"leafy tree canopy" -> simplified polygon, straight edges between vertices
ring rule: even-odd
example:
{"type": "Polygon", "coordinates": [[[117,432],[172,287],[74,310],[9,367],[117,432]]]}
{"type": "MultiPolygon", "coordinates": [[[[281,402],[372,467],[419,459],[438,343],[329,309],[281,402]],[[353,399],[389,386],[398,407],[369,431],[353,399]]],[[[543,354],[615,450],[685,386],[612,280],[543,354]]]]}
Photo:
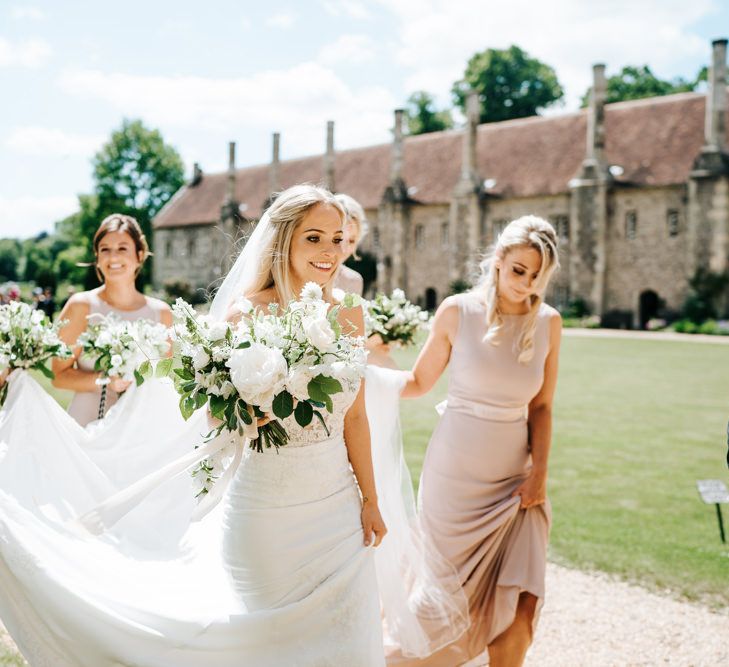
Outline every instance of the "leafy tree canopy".
{"type": "Polygon", "coordinates": [[[507,49],[487,49],[472,56],[468,62],[463,78],[453,84],[452,92],[455,104],[465,112],[466,99],[470,90],[478,91],[481,107],[481,115],[480,122],[493,122],[536,115],[539,111],[552,105],[563,98],[564,92],[552,67],[530,56],[519,47],[513,45],[507,49]]]}
{"type": "Polygon", "coordinates": [[[446,110],[438,111],[435,107],[433,96],[425,91],[417,91],[408,97],[406,111],[409,134],[415,135],[439,131],[452,128],[453,126],[453,120],[450,111],[446,110]]]}

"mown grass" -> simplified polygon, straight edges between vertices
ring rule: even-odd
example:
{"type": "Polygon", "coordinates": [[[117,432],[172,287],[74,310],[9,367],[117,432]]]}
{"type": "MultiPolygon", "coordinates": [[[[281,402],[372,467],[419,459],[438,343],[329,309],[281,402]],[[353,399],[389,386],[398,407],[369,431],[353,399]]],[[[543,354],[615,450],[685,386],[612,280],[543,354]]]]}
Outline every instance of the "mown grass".
{"type": "MultiPolygon", "coordinates": [[[[550,550],[551,560],[586,570],[600,570],[648,587],[715,606],[729,606],[729,547],[720,543],[714,508],[700,502],[694,481],[703,478],[729,479],[725,463],[725,428],[729,410],[729,346],[665,341],[566,337],[563,343],[560,374],[555,409],[554,441],[551,458],[549,492],[555,513],[550,550]]],[[[446,395],[447,377],[443,377],[429,395],[402,404],[403,431],[406,454],[416,486],[428,440],[438,417],[432,407],[446,395]]],[[[24,665],[20,658],[4,651],[0,642],[0,666],[24,665]]],[[[403,368],[411,366],[417,351],[397,352],[396,358],[403,368]]],[[[45,379],[38,377],[64,405],[70,394],[53,390],[45,379]]],[[[729,507],[723,510],[729,528],[729,507]]]]}
{"type": "MultiPolygon", "coordinates": [[[[550,550],[551,559],[580,569],[605,571],[656,590],[670,590],[674,595],[718,606],[729,606],[729,547],[720,543],[715,508],[701,503],[695,485],[696,479],[717,478],[729,483],[725,460],[725,432],[729,409],[729,347],[722,345],[644,340],[564,337],[555,410],[554,438],[551,458],[549,492],[555,513],[550,550]]],[[[403,428],[406,454],[416,485],[428,439],[437,418],[432,406],[446,395],[445,377],[428,397],[403,403],[403,428]]],[[[397,354],[402,368],[413,362],[414,350],[397,354]]],[[[729,527],[729,507],[724,507],[725,520],[729,527]]]]}

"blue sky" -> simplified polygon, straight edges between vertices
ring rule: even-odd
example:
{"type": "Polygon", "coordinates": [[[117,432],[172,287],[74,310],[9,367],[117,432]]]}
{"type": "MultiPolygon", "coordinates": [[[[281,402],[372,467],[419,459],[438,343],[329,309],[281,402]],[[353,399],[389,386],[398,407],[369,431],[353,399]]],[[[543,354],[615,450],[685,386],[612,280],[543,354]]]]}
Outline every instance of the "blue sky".
{"type": "Polygon", "coordinates": [[[607,0],[603,2],[502,0],[303,0],[287,2],[126,0],[118,3],[79,0],[26,2],[0,0],[0,236],[28,236],[52,228],[53,222],[75,210],[76,194],[92,191],[90,158],[124,118],[139,118],[155,128],[183,155],[188,171],[195,160],[208,172],[225,169],[228,140],[237,140],[239,166],[269,161],[272,131],[281,131],[283,159],[319,152],[324,147],[326,119],[336,120],[336,146],[342,148],[389,141],[393,108],[403,105],[412,90],[427,89],[444,105],[450,102],[449,90],[474,52],[488,47],[503,48],[514,43],[553,66],[567,93],[561,112],[574,110],[590,81],[592,62],[606,62],[609,74],[628,64],[649,64],[658,75],[692,77],[708,59],[711,39],[729,34],[729,0],[607,0]]]}

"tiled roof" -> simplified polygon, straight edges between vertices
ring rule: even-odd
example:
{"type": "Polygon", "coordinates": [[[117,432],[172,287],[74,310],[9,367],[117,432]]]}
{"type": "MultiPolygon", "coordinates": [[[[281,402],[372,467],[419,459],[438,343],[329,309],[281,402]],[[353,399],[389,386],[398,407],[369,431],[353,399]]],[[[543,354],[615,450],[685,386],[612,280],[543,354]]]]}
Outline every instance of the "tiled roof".
{"type": "MultiPolygon", "coordinates": [[[[699,93],[684,93],[607,105],[605,115],[606,156],[609,163],[621,166],[624,171],[616,180],[640,186],[661,186],[682,183],[687,180],[692,164],[703,143],[705,96],[699,93]]],[[[585,153],[586,111],[546,117],[534,117],[479,125],[476,158],[481,178],[495,180],[495,186],[488,192],[510,198],[556,194],[568,191],[568,183],[579,169],[585,153]]],[[[405,138],[403,177],[415,200],[424,204],[447,203],[460,174],[463,139],[462,130],[451,130],[405,138]]],[[[335,159],[336,190],[349,193],[367,209],[377,208],[388,181],[392,146],[383,144],[337,152],[335,159]]],[[[227,173],[205,174],[197,185],[183,187],[153,221],[156,228],[216,223],[224,198],[227,173]]],[[[247,206],[243,215],[256,219],[268,196],[268,164],[238,169],[236,173],[236,199],[247,206]]],[[[324,174],[323,155],[283,161],[280,166],[280,180],[283,188],[302,182],[321,182],[324,174]]]]}

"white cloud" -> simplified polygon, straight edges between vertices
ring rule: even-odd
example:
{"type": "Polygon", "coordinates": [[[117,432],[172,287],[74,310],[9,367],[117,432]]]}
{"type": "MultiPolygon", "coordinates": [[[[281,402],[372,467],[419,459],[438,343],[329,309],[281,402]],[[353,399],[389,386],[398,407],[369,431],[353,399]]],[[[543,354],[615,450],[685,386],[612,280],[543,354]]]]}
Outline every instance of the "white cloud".
{"type": "Polygon", "coordinates": [[[51,196],[47,197],[29,196],[24,196],[12,198],[0,194],[0,237],[27,238],[34,236],[43,231],[52,232],[54,223],[75,212],[78,207],[78,199],[73,196],[51,196]]]}
{"type": "Polygon", "coordinates": [[[44,11],[37,7],[23,6],[16,6],[11,9],[11,14],[12,18],[17,19],[44,20],[48,17],[47,16],[44,11]]]}
{"type": "Polygon", "coordinates": [[[50,45],[45,41],[38,39],[30,39],[15,43],[0,37],[0,67],[7,67],[16,66],[34,68],[41,66],[48,60],[52,52],[50,45]]]}
{"type": "Polygon", "coordinates": [[[396,106],[396,100],[390,91],[380,86],[350,87],[331,70],[318,63],[310,62],[297,65],[288,69],[260,71],[248,77],[219,79],[186,76],[170,77],[105,73],[97,70],[68,71],[62,74],[59,83],[64,92],[85,98],[105,101],[125,116],[143,118],[147,123],[175,130],[196,131],[203,130],[228,136],[249,135],[281,131],[288,156],[322,151],[324,140],[324,128],[327,119],[337,120],[337,147],[352,146],[388,140],[392,109],[396,106]]]}
{"type": "Polygon", "coordinates": [[[324,45],[320,50],[317,59],[320,62],[327,65],[335,66],[339,64],[361,64],[373,60],[376,47],[374,42],[369,36],[362,34],[345,34],[337,38],[334,42],[324,45]]]}
{"type": "Polygon", "coordinates": [[[279,11],[266,19],[266,24],[271,27],[283,29],[290,29],[296,23],[296,15],[290,11],[279,11]]]}
{"type": "Polygon", "coordinates": [[[59,129],[36,126],[24,126],[13,129],[9,134],[5,143],[8,148],[22,154],[51,157],[90,156],[99,149],[104,141],[104,137],[97,135],[88,135],[69,133],[59,129]]]}
{"type": "Polygon", "coordinates": [[[333,16],[345,16],[353,19],[360,20],[371,18],[370,12],[364,4],[357,0],[322,0],[322,5],[329,14],[333,16]]]}
{"type": "Polygon", "coordinates": [[[554,0],[548,3],[535,3],[528,0],[513,0],[507,4],[480,0],[380,0],[400,21],[396,58],[409,72],[405,85],[407,91],[426,89],[438,95],[441,101],[448,100],[451,84],[462,76],[468,59],[476,52],[490,47],[505,48],[514,44],[553,67],[565,89],[568,108],[576,108],[582,95],[591,82],[591,64],[598,62],[607,63],[609,75],[627,64],[649,64],[658,75],[669,78],[682,73],[686,62],[709,57],[709,44],[695,34],[691,26],[717,9],[713,0],[696,0],[688,4],[682,0],[618,0],[601,4],[579,2],[575,0],[554,0]]]}

